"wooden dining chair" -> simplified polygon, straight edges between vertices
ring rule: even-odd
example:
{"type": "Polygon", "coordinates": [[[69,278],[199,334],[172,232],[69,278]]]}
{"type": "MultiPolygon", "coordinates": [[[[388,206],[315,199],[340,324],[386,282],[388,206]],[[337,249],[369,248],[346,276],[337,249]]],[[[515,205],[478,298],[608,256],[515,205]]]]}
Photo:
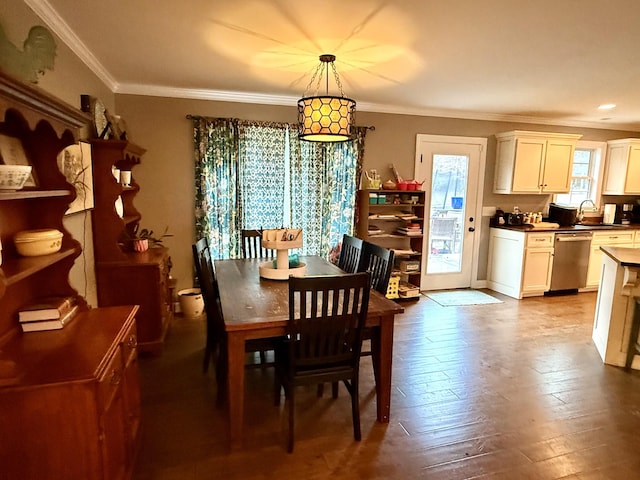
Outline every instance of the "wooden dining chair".
{"type": "Polygon", "coordinates": [[[358,267],[360,260],[363,247],[363,240],[347,234],[344,234],[341,246],[340,255],[338,263],[339,268],[349,273],[355,273],[358,271],[358,267]]]}
{"type": "Polygon", "coordinates": [[[354,439],[359,441],[361,437],[359,399],[359,362],[363,331],[368,309],[370,282],[368,273],[356,273],[348,275],[327,276],[289,277],[289,321],[287,325],[287,334],[276,350],[275,404],[279,406],[282,387],[288,402],[288,451],[292,453],[294,445],[295,388],[299,386],[342,381],[351,395],[354,439]]]}
{"type": "Polygon", "coordinates": [[[262,230],[247,229],[241,231],[242,258],[274,258],[276,255],[274,250],[268,249],[262,247],[262,230]]]}
{"type": "Polygon", "coordinates": [[[214,269],[207,238],[200,238],[192,247],[195,267],[199,285],[204,301],[206,317],[206,329],[205,352],[203,362],[203,372],[207,372],[210,365],[213,361],[217,367],[218,364],[217,359],[220,354],[220,349],[221,343],[224,337],[224,321],[221,312],[219,302],[219,295],[214,274],[214,269]]]}
{"type": "Polygon", "coordinates": [[[371,288],[386,296],[390,276],[393,268],[394,256],[394,251],[364,240],[358,270],[360,272],[369,272],[371,277],[371,288]]]}
{"type": "MultiPolygon", "coordinates": [[[[209,365],[213,362],[216,369],[216,380],[218,385],[219,401],[223,398],[226,386],[226,337],[224,319],[220,302],[220,298],[215,270],[215,265],[211,257],[208,241],[206,238],[202,238],[192,245],[195,266],[205,306],[206,320],[206,329],[205,352],[203,363],[203,373],[208,372],[209,365]]],[[[245,341],[245,351],[249,353],[259,352],[262,366],[269,365],[266,361],[266,352],[274,349],[274,339],[268,338],[264,339],[253,339],[245,341]]]]}

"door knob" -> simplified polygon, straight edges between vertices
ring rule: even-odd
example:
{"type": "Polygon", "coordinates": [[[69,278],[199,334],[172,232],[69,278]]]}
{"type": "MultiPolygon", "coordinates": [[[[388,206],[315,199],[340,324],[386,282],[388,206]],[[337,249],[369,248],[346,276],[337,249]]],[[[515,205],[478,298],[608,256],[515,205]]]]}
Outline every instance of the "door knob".
{"type": "Polygon", "coordinates": [[[475,228],[473,227],[469,227],[468,230],[470,232],[474,232],[475,230],[475,228]]]}

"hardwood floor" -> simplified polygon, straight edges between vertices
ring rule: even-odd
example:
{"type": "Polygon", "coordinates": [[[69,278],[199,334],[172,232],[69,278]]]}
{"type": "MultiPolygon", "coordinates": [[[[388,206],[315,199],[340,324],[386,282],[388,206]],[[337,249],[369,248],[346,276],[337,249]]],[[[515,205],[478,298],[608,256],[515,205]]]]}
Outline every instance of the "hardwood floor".
{"type": "Polygon", "coordinates": [[[414,303],[405,303],[406,313],[397,317],[395,333],[391,421],[387,426],[376,422],[371,360],[364,357],[361,374],[362,442],[353,441],[349,395],[342,385],[339,399],[333,400],[329,394],[318,400],[313,389],[299,391],[296,404],[296,438],[294,454],[286,454],[286,423],[284,407],[272,406],[272,372],[268,369],[248,369],[244,450],[232,453],[228,452],[225,410],[215,406],[216,387],[212,372],[205,376],[201,370],[204,341],[204,322],[176,319],[162,357],[141,359],[143,442],[135,473],[135,479],[335,479],[520,479],[571,480],[640,479],[640,374],[603,364],[590,338],[596,293],[516,300],[488,291],[503,304],[444,307],[425,297],[414,303]]]}

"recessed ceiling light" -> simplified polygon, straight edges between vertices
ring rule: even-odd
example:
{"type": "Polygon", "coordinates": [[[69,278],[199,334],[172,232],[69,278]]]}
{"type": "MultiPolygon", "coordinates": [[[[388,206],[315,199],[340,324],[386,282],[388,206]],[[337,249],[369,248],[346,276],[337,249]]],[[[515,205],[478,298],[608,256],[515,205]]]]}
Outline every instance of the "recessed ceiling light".
{"type": "Polygon", "coordinates": [[[602,104],[598,106],[598,109],[601,110],[608,110],[616,108],[616,104],[609,103],[611,104],[602,104]]]}

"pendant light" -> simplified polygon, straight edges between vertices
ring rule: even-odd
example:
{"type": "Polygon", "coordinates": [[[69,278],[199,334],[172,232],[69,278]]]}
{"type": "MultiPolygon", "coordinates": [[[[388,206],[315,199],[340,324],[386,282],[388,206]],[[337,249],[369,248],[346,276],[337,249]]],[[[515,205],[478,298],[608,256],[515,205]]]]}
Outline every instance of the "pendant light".
{"type": "Polygon", "coordinates": [[[299,138],[306,141],[325,142],[342,142],[352,139],[352,129],[355,119],[355,101],[344,96],[341,83],[334,63],[336,56],[331,54],[324,54],[319,57],[320,63],[316,69],[303,96],[298,102],[299,138]],[[329,95],[328,91],[329,75],[329,64],[332,69],[336,83],[340,91],[340,96],[329,95]],[[317,95],[322,78],[323,70],[325,75],[326,83],[326,95],[317,95]],[[317,79],[315,96],[306,96],[315,79],[317,79]]]}

